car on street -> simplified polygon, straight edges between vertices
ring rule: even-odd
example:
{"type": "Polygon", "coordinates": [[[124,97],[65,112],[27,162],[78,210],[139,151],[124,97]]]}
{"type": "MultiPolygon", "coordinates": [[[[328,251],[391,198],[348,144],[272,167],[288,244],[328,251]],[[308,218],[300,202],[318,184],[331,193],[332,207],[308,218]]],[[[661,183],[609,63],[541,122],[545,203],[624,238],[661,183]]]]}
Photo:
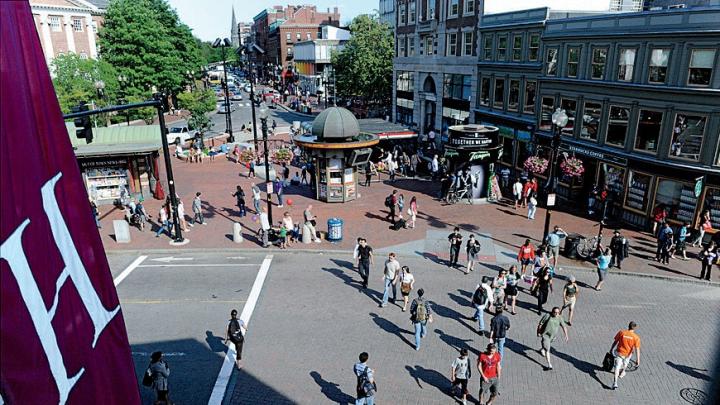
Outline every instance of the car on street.
{"type": "Polygon", "coordinates": [[[166,128],[166,137],[169,144],[185,144],[188,140],[193,138],[198,131],[190,130],[188,126],[176,126],[174,127],[166,128]]]}
{"type": "Polygon", "coordinates": [[[251,89],[251,87],[250,83],[248,83],[244,85],[243,90],[248,93],[250,93],[251,89]]]}
{"type": "Polygon", "coordinates": [[[235,111],[236,107],[231,103],[228,105],[227,103],[223,102],[217,104],[217,112],[223,114],[224,114],[235,111]]]}
{"type": "Polygon", "coordinates": [[[230,98],[231,101],[242,101],[243,99],[242,93],[238,91],[239,92],[232,93],[231,97],[230,98]]]}

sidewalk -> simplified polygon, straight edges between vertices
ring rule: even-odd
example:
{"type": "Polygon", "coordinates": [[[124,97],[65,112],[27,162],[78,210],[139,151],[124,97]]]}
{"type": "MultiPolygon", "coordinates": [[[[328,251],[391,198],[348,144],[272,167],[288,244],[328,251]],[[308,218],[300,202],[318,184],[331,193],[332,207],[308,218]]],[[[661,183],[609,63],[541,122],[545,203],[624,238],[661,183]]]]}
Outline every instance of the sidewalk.
{"type": "MultiPolygon", "coordinates": [[[[377,176],[370,187],[358,187],[359,199],[345,204],[323,203],[312,198],[309,186],[289,186],[285,192],[286,205],[282,208],[276,206],[277,198],[273,196],[272,215],[275,225],[279,222],[284,212],[289,212],[296,223],[302,220],[302,213],[309,203],[313,205],[313,212],[318,218],[318,231],[327,232],[327,218],[338,217],[344,220],[343,239],[340,243],[294,244],[289,249],[353,250],[357,236],[364,236],[376,250],[394,250],[399,254],[416,254],[438,262],[447,259],[448,251],[446,237],[455,225],[467,236],[468,232],[476,233],[483,244],[482,259],[502,267],[514,262],[519,247],[527,237],[537,246],[542,236],[545,211],[539,208],[534,221],[526,219],[525,210],[514,210],[512,205],[498,204],[469,205],[465,204],[448,205],[435,199],[439,185],[426,180],[399,178],[394,184],[388,184],[386,175],[382,174],[379,182],[377,176]],[[416,228],[397,231],[389,230],[390,223],[384,219],[388,212],[382,202],[394,187],[405,197],[405,212],[413,195],[417,197],[419,213],[416,228]]],[[[253,222],[251,182],[262,183],[262,178],[250,179],[244,166],[235,164],[225,157],[219,157],[214,161],[206,160],[201,164],[172,160],[178,196],[184,201],[186,216],[192,217],[191,204],[196,191],[201,191],[207,226],[196,225],[183,235],[191,241],[182,247],[172,247],[166,234],[157,239],[149,229],[143,232],[131,227],[132,243],[116,244],[113,235],[112,219],[123,219],[122,211],[110,206],[101,206],[101,238],[107,250],[183,249],[235,248],[239,249],[260,248],[255,233],[260,226],[257,218],[253,222]],[[240,219],[233,194],[237,185],[241,185],[246,194],[247,216],[240,219]],[[232,228],[235,221],[242,224],[245,241],[239,245],[232,242],[232,228]]],[[[699,248],[690,248],[687,261],[676,259],[666,266],[654,261],[655,243],[650,235],[630,230],[623,230],[631,245],[630,256],[623,263],[623,271],[651,275],[698,279],[701,263],[695,258],[699,248]]],[[[567,233],[577,233],[589,237],[597,234],[597,222],[554,210],[552,225],[560,225],[567,233]]],[[[591,263],[562,258],[558,267],[573,268],[580,267],[591,271],[594,267],[591,263]]],[[[145,205],[154,229],[160,201],[147,199],[145,205]]],[[[716,267],[711,280],[720,282],[720,271],[716,267]]],[[[287,134],[279,134],[270,138],[287,140],[287,134]]],[[[606,239],[611,236],[609,228],[603,233],[606,239]]],[[[163,175],[162,182],[167,195],[167,183],[163,175]]],[[[291,167],[291,176],[301,168],[291,167]]],[[[255,170],[260,173],[264,169],[259,166],[255,170]]]]}

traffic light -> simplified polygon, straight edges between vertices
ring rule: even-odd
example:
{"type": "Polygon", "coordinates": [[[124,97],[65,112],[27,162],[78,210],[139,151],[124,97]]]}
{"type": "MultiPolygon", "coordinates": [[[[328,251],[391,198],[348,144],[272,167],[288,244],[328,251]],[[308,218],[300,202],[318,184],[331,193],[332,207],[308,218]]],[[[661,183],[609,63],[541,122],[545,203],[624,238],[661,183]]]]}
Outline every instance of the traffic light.
{"type": "MultiPolygon", "coordinates": [[[[75,118],[73,122],[76,128],[76,134],[77,138],[84,138],[88,144],[93,142],[93,136],[91,122],[89,116],[84,116],[75,118]]],[[[72,113],[84,112],[89,110],[87,103],[81,102],[78,106],[70,108],[72,113]]]]}

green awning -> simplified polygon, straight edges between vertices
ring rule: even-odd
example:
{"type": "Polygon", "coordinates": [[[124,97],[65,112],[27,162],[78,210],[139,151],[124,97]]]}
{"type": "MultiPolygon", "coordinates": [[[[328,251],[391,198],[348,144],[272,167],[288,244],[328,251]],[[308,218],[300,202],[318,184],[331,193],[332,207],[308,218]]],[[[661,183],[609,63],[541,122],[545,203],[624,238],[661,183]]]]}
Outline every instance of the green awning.
{"type": "Polygon", "coordinates": [[[66,122],[66,127],[77,157],[109,156],[116,155],[128,155],[143,154],[156,151],[162,148],[162,142],[160,128],[158,125],[133,126],[123,126],[103,127],[93,128],[93,142],[88,145],[84,139],[77,138],[75,126],[73,122],[66,122]]]}

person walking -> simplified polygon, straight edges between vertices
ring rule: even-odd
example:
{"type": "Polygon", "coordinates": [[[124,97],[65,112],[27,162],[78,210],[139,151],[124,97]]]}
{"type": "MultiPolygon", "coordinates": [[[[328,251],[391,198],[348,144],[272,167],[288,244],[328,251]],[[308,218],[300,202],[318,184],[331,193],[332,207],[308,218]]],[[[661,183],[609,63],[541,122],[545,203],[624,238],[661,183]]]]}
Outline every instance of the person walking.
{"type": "MultiPolygon", "coordinates": [[[[689,235],[690,231],[690,225],[688,222],[684,222],[680,228],[679,228],[676,242],[675,251],[674,253],[682,254],[682,260],[688,260],[686,253],[686,247],[687,239],[689,235]]],[[[674,254],[673,256],[670,258],[674,258],[674,254]]]]}
{"type": "Polygon", "coordinates": [[[300,185],[304,185],[302,184],[308,185],[307,175],[308,171],[307,169],[307,165],[303,165],[301,168],[301,176],[300,185]]]}
{"type": "Polygon", "coordinates": [[[163,356],[162,352],[158,351],[151,354],[151,361],[149,367],[149,371],[152,376],[152,387],[156,392],[156,399],[155,404],[159,404],[170,405],[171,403],[169,396],[169,383],[168,381],[170,373],[170,368],[163,356]]]}
{"type": "Polygon", "coordinates": [[[450,244],[450,258],[448,266],[451,267],[457,267],[458,260],[460,249],[462,245],[462,238],[459,227],[455,227],[452,233],[448,236],[448,240],[450,244]]]}
{"type": "Polygon", "coordinates": [[[395,221],[397,201],[397,190],[394,189],[391,194],[386,197],[384,203],[385,207],[389,209],[389,212],[385,219],[391,221],[394,225],[395,221]]]}
{"type": "Polygon", "coordinates": [[[188,228],[188,224],[185,218],[184,204],[183,203],[179,198],[177,201],[177,207],[178,219],[180,223],[183,232],[187,232],[191,231],[188,228]]]}
{"type": "Polygon", "coordinates": [[[238,369],[242,368],[242,352],[245,336],[247,332],[247,326],[244,320],[236,318],[238,313],[236,309],[232,309],[230,314],[231,318],[226,329],[225,344],[227,344],[228,340],[234,344],[236,353],[236,365],[238,369]]]}
{"type": "Polygon", "coordinates": [[[374,163],[371,161],[369,159],[365,167],[365,181],[364,185],[367,187],[370,187],[372,179],[372,177],[375,173],[376,169],[374,163]]]}
{"type": "Polygon", "coordinates": [[[256,214],[260,214],[261,194],[261,192],[259,188],[255,183],[251,183],[251,189],[253,197],[253,204],[256,214]]]}
{"type": "Polygon", "coordinates": [[[473,271],[475,263],[479,261],[479,254],[481,249],[481,245],[479,241],[475,238],[474,234],[470,234],[466,246],[467,264],[465,274],[469,274],[469,271],[473,271]]]}
{"type": "Polygon", "coordinates": [[[418,211],[417,199],[414,195],[411,199],[408,212],[410,217],[410,228],[414,229],[415,227],[418,211]]]}
{"type": "Polygon", "coordinates": [[[472,320],[478,321],[479,330],[479,334],[484,336],[485,323],[484,318],[484,313],[486,308],[493,304],[492,297],[492,290],[488,282],[488,277],[483,277],[481,284],[477,285],[472,297],[472,303],[476,310],[472,320]]]}
{"type": "Polygon", "coordinates": [[[702,268],[700,276],[700,279],[708,280],[709,282],[711,276],[712,266],[716,261],[718,253],[715,241],[711,241],[710,243],[703,248],[699,255],[701,260],[702,268]]]}
{"type": "Polygon", "coordinates": [[[610,244],[611,256],[611,260],[610,267],[614,266],[621,270],[621,265],[622,261],[628,256],[628,243],[625,237],[621,235],[620,230],[615,230],[611,239],[610,244]]]}
{"type": "Polygon", "coordinates": [[[406,311],[409,299],[409,296],[414,287],[415,279],[413,274],[408,266],[402,266],[400,274],[398,278],[400,282],[400,286],[401,294],[403,298],[403,306],[402,311],[405,312],[406,311]]]}
{"type": "Polygon", "coordinates": [[[159,237],[161,233],[167,232],[169,237],[172,237],[169,223],[168,218],[167,210],[164,205],[160,207],[158,218],[158,223],[159,227],[154,236],[159,237]]]}
{"type": "Polygon", "coordinates": [[[561,308],[561,315],[565,308],[569,309],[568,319],[566,323],[568,326],[572,326],[572,321],[575,309],[576,301],[577,297],[579,294],[579,288],[576,282],[575,276],[571,275],[568,278],[567,282],[563,289],[563,305],[561,308]]]}
{"type": "Polygon", "coordinates": [[[415,332],[415,349],[416,351],[420,349],[420,343],[422,338],[424,338],[427,332],[427,323],[432,323],[432,315],[430,303],[425,300],[424,295],[424,289],[420,288],[417,292],[418,297],[412,301],[410,309],[411,315],[411,322],[413,323],[415,332]]]}
{"type": "Polygon", "coordinates": [[[523,185],[520,180],[518,177],[513,185],[512,190],[515,202],[514,205],[514,209],[517,210],[519,206],[523,206],[523,185]]]}
{"type": "Polygon", "coordinates": [[[491,321],[490,328],[490,337],[489,335],[490,342],[496,344],[499,353],[501,357],[500,365],[504,357],[504,348],[506,337],[506,333],[510,328],[510,321],[503,313],[503,309],[502,305],[497,305],[495,313],[491,321]]]}
{"type": "Polygon", "coordinates": [[[489,398],[485,405],[491,405],[494,400],[499,393],[499,380],[501,376],[502,369],[501,364],[501,355],[497,351],[496,344],[490,343],[484,352],[479,355],[477,363],[477,368],[481,377],[478,399],[479,403],[483,404],[483,398],[486,392],[489,392],[489,398]]]}
{"type": "Polygon", "coordinates": [[[523,199],[522,204],[523,207],[526,207],[528,202],[529,197],[532,195],[532,187],[531,183],[529,179],[526,179],[523,185],[522,195],[523,199]]]}
{"type": "Polygon", "coordinates": [[[523,275],[530,276],[527,272],[527,266],[533,264],[535,259],[535,248],[531,243],[530,239],[526,239],[523,245],[520,247],[517,259],[521,268],[521,272],[523,275]]]}
{"type": "Polygon", "coordinates": [[[609,268],[609,264],[611,259],[610,249],[608,248],[601,251],[600,255],[596,259],[597,271],[598,277],[598,281],[595,287],[596,291],[602,291],[602,286],[607,276],[609,268]]]}
{"type": "Polygon", "coordinates": [[[613,390],[618,389],[618,378],[623,378],[632,356],[634,350],[636,357],[636,367],[640,367],[640,356],[641,340],[635,331],[637,328],[637,322],[631,321],[628,326],[628,330],[621,330],[615,335],[613,343],[610,349],[610,353],[614,356],[613,379],[613,390]]]}
{"type": "Polygon", "coordinates": [[[396,302],[397,289],[396,285],[400,268],[400,264],[396,259],[395,253],[390,253],[385,263],[383,279],[384,283],[384,289],[382,301],[379,306],[382,307],[386,307],[388,302],[389,294],[390,290],[392,290],[392,303],[396,302]]]}
{"type": "Polygon", "coordinates": [[[663,261],[663,249],[666,249],[668,243],[672,243],[673,232],[671,228],[669,223],[665,222],[661,227],[657,235],[657,240],[656,261],[663,261]]]}
{"type": "Polygon", "coordinates": [[[710,212],[709,210],[705,210],[702,214],[698,222],[698,231],[697,235],[691,244],[694,247],[701,246],[703,243],[704,236],[706,232],[712,228],[710,212]]]}
{"type": "Polygon", "coordinates": [[[518,292],[518,284],[521,279],[521,275],[518,271],[516,265],[511,265],[508,271],[507,280],[507,284],[505,290],[505,297],[506,301],[504,307],[506,310],[509,302],[511,306],[511,311],[509,312],[513,315],[516,315],[516,304],[518,292]]]}
{"type": "Polygon", "coordinates": [[[551,345],[557,336],[558,332],[562,329],[566,343],[569,339],[566,324],[560,313],[560,308],[554,307],[551,311],[551,313],[543,315],[538,324],[537,329],[537,334],[541,339],[541,347],[540,354],[546,359],[547,365],[546,370],[551,370],[553,369],[550,358],[551,350],[551,345]]]}
{"type": "Polygon", "coordinates": [[[432,161],[430,162],[431,176],[432,181],[436,181],[439,177],[440,165],[439,166],[438,156],[436,153],[433,157],[432,161]]]}
{"type": "Polygon", "coordinates": [[[356,264],[359,273],[362,279],[362,287],[367,288],[369,279],[370,269],[374,262],[373,249],[367,243],[366,238],[359,238],[358,243],[357,251],[356,264]]]}
{"type": "MultiPolygon", "coordinates": [[[[311,239],[317,243],[321,243],[321,240],[317,236],[317,234],[314,223],[316,221],[317,217],[312,214],[312,205],[308,205],[306,209],[305,209],[303,213],[304,221],[304,226],[310,233],[311,239]]],[[[305,229],[302,230],[305,232],[305,229]]]]}
{"type": "Polygon", "coordinates": [[[262,244],[262,248],[266,248],[270,246],[269,241],[269,234],[271,227],[269,222],[269,218],[267,213],[266,208],[262,207],[259,217],[261,226],[260,231],[260,237],[262,244]]]}
{"type": "Polygon", "coordinates": [[[549,295],[552,291],[553,278],[551,273],[549,267],[545,266],[538,273],[536,282],[537,306],[537,311],[539,316],[543,311],[543,305],[547,302],[549,295]]]}
{"type": "Polygon", "coordinates": [[[569,235],[559,226],[555,226],[553,232],[549,233],[545,241],[548,248],[549,255],[552,260],[552,266],[554,269],[557,268],[557,262],[558,264],[560,245],[562,240],[569,235]]]}
{"type": "Polygon", "coordinates": [[[199,223],[206,226],[204,219],[202,211],[202,202],[200,198],[202,192],[196,192],[196,195],[192,203],[192,209],[194,216],[193,223],[199,223]]]}
{"type": "Polygon", "coordinates": [[[239,216],[242,217],[246,216],[245,198],[245,194],[240,185],[237,185],[236,190],[236,192],[231,196],[236,197],[236,203],[238,207],[239,212],[239,216]]]}
{"type": "Polygon", "coordinates": [[[355,405],[374,405],[374,399],[377,388],[374,378],[374,371],[367,364],[369,357],[368,352],[362,352],[359,356],[359,362],[354,365],[353,371],[357,379],[356,398],[355,405]]]}
{"type": "Polygon", "coordinates": [[[405,204],[405,199],[403,193],[399,194],[397,201],[397,206],[399,215],[402,216],[403,211],[405,204]]]}
{"type": "Polygon", "coordinates": [[[273,183],[273,190],[277,196],[278,200],[278,208],[282,208],[284,206],[283,202],[284,190],[284,184],[283,180],[279,177],[276,177],[275,181],[273,183]]]}
{"type": "Polygon", "coordinates": [[[537,208],[537,201],[534,194],[530,188],[530,193],[527,197],[527,206],[528,210],[527,217],[530,220],[534,220],[537,208]]]}
{"type": "Polygon", "coordinates": [[[460,349],[460,355],[453,362],[451,366],[450,380],[451,382],[451,392],[454,392],[456,387],[460,389],[460,394],[463,405],[467,405],[468,385],[468,381],[471,375],[469,363],[468,352],[466,348],[460,349]]]}

